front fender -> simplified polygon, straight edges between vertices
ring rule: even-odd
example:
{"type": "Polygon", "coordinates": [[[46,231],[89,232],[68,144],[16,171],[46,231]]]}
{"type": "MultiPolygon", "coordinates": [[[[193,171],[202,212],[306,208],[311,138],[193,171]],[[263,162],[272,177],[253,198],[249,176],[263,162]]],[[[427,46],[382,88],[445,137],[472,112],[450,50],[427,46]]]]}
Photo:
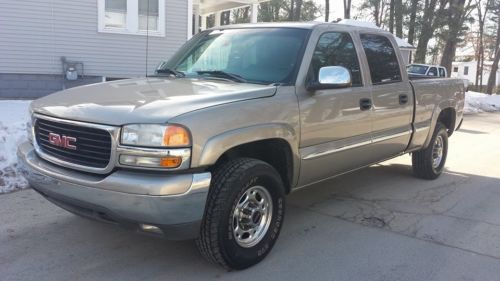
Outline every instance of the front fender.
{"type": "Polygon", "coordinates": [[[296,185],[298,179],[300,163],[299,159],[298,142],[298,136],[294,129],[289,124],[276,123],[271,124],[266,124],[256,125],[230,130],[212,137],[205,144],[198,160],[198,166],[211,166],[228,150],[243,144],[270,139],[281,139],[286,141],[289,145],[292,152],[293,162],[293,177],[292,186],[296,185]]]}

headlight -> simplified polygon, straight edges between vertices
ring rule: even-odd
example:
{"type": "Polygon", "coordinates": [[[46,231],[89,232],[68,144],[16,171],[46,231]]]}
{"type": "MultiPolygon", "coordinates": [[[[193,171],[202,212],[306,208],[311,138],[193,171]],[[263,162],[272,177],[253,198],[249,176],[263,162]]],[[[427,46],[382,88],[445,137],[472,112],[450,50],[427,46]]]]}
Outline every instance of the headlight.
{"type": "Polygon", "coordinates": [[[134,124],[130,125],[127,125],[123,127],[121,138],[121,143],[125,145],[148,147],[187,147],[191,145],[191,140],[189,132],[186,128],[176,125],[139,124],[134,124]]]}
{"type": "Polygon", "coordinates": [[[182,169],[189,168],[191,149],[191,139],[189,131],[184,127],[177,125],[139,124],[132,124],[123,127],[121,137],[121,144],[126,146],[118,147],[119,156],[119,163],[124,166],[132,166],[146,168],[155,168],[182,169]]]}

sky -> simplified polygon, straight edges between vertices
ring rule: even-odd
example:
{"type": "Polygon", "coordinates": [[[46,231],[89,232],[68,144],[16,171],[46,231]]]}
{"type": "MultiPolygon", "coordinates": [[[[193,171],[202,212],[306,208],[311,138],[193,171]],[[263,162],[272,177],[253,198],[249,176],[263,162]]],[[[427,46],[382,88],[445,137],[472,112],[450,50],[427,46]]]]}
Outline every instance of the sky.
{"type": "MultiPolygon", "coordinates": [[[[330,20],[334,20],[338,18],[343,18],[343,0],[330,0],[330,20]]],[[[357,6],[363,1],[361,0],[352,0],[351,16],[353,16],[357,14],[357,10],[354,8],[357,6]]],[[[320,5],[324,11],[325,4],[325,0],[312,0],[315,2],[320,5]]],[[[324,21],[324,16],[321,17],[316,20],[323,21],[324,21]]]]}

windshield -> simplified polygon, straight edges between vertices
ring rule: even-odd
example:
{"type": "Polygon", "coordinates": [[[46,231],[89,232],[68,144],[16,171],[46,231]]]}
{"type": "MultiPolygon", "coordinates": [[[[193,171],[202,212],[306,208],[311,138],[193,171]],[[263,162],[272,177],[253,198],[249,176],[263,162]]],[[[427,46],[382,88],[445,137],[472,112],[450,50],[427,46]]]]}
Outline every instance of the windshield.
{"type": "Polygon", "coordinates": [[[239,77],[243,81],[262,84],[281,83],[289,84],[294,82],[297,71],[302,58],[304,48],[309,31],[304,29],[280,28],[244,28],[240,29],[211,30],[200,33],[187,42],[169,61],[163,64],[158,69],[160,73],[163,68],[181,72],[187,77],[215,77],[222,78],[239,77]]]}
{"type": "Polygon", "coordinates": [[[428,66],[418,65],[411,65],[407,66],[407,72],[409,73],[416,74],[420,74],[425,75],[428,68],[428,66]]]}

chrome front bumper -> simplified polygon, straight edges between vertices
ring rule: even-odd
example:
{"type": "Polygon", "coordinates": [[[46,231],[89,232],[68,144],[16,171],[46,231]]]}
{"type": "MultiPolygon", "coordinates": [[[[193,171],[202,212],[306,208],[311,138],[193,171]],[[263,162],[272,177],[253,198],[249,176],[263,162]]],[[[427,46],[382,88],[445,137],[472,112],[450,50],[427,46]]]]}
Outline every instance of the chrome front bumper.
{"type": "Polygon", "coordinates": [[[166,238],[173,239],[188,239],[197,237],[200,223],[203,217],[207,195],[211,179],[211,173],[181,174],[173,174],[169,175],[145,172],[118,170],[108,175],[98,175],[79,172],[52,164],[38,157],[31,143],[27,142],[20,145],[17,152],[22,173],[30,183],[31,187],[57,205],[74,213],[99,220],[115,223],[139,230],[141,225],[149,225],[158,227],[166,238]]]}

